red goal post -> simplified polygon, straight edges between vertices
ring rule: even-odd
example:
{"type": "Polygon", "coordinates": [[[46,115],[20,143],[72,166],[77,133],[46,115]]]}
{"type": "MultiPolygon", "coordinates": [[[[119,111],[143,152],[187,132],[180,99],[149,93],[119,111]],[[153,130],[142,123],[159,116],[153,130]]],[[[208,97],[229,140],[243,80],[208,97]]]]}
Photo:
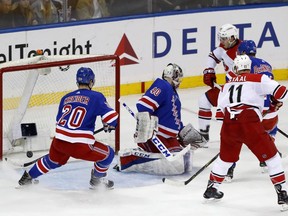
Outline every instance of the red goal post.
{"type": "MultiPolygon", "coordinates": [[[[60,99],[67,93],[77,89],[76,80],[76,70],[82,66],[91,68],[95,74],[95,83],[93,90],[100,91],[105,95],[110,106],[116,110],[119,114],[119,120],[117,129],[110,134],[106,133],[98,133],[95,137],[99,140],[110,145],[118,152],[120,148],[120,106],[118,100],[120,97],[120,61],[118,55],[88,55],[48,56],[41,55],[30,58],[0,64],[1,96],[0,102],[2,109],[0,116],[0,128],[1,132],[0,151],[0,160],[2,160],[3,155],[18,152],[37,151],[48,150],[55,130],[56,115],[60,99]]],[[[98,117],[96,123],[96,130],[102,127],[101,119],[98,117]]]]}

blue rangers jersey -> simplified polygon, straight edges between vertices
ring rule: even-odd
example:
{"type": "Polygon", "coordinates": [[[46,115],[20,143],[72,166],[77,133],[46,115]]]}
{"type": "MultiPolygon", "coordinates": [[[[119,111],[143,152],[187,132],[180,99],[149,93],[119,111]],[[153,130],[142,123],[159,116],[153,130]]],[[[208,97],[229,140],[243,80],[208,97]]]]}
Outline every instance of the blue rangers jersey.
{"type": "MultiPolygon", "coordinates": [[[[272,66],[267,62],[262,59],[257,58],[252,56],[250,56],[251,62],[251,73],[256,74],[264,74],[268,76],[269,78],[274,79],[274,76],[272,72],[272,66]]],[[[268,109],[270,105],[270,95],[268,95],[264,102],[264,105],[265,109],[268,109]]]]}
{"type": "Polygon", "coordinates": [[[56,117],[56,133],[55,137],[58,139],[73,143],[77,143],[94,144],[95,140],[93,134],[95,127],[96,120],[97,116],[101,116],[102,122],[115,127],[117,126],[118,113],[111,108],[107,102],[105,97],[102,93],[86,89],[79,89],[67,94],[61,99],[58,110],[58,113],[56,117]]]}
{"type": "Polygon", "coordinates": [[[136,105],[138,112],[144,112],[146,111],[153,115],[158,117],[158,129],[159,129],[157,134],[162,136],[166,138],[174,137],[175,138],[183,127],[183,124],[181,120],[181,103],[178,94],[171,85],[165,80],[157,78],[151,86],[145,93],[138,101],[136,105]]]}

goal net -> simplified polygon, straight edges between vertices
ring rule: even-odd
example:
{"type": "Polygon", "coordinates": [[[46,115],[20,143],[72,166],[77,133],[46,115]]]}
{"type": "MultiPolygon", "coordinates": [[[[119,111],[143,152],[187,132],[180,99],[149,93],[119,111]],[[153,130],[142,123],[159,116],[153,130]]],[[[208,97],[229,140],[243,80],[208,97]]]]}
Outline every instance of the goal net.
{"type": "MultiPolygon", "coordinates": [[[[82,66],[91,68],[95,74],[95,83],[93,90],[100,91],[105,95],[110,106],[116,110],[120,114],[120,109],[118,99],[120,96],[120,66],[118,56],[114,55],[92,56],[94,55],[52,56],[39,55],[31,58],[0,64],[1,93],[2,97],[1,101],[2,111],[0,115],[1,122],[0,127],[2,137],[0,143],[0,160],[6,154],[31,151],[41,151],[49,149],[55,130],[56,116],[60,99],[67,93],[77,89],[76,80],[76,72],[82,66]]],[[[96,139],[112,146],[116,152],[119,150],[120,123],[116,130],[109,133],[97,133],[95,136],[96,139]]],[[[95,126],[96,130],[102,128],[101,118],[98,117],[95,126]]]]}

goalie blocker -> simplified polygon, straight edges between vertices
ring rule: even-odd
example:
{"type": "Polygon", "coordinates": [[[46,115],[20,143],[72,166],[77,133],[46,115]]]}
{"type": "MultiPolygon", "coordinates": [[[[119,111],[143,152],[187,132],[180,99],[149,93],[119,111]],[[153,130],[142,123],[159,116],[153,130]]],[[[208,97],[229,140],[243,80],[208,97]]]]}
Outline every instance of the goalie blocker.
{"type": "Polygon", "coordinates": [[[147,141],[148,139],[152,138],[153,134],[158,131],[158,117],[156,116],[152,116],[147,112],[140,112],[136,114],[136,129],[134,135],[134,142],[137,143],[143,143],[147,141]]]}

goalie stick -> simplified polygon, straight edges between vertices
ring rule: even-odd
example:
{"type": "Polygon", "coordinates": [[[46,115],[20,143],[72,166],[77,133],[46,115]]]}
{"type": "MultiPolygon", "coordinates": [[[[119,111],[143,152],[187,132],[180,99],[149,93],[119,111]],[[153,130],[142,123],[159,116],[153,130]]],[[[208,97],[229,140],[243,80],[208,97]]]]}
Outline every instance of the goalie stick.
{"type": "MultiPolygon", "coordinates": [[[[178,154],[174,155],[173,155],[162,142],[156,135],[154,131],[152,138],[151,139],[152,143],[156,146],[160,153],[169,161],[173,161],[179,158],[189,151],[190,149],[190,145],[188,145],[181,151],[176,153],[178,154]]],[[[123,107],[129,112],[134,119],[136,119],[136,117],[134,113],[126,103],[122,102],[121,101],[119,97],[119,102],[122,103],[123,107]]]]}
{"type": "MultiPolygon", "coordinates": [[[[27,162],[25,163],[21,163],[10,159],[6,157],[5,160],[6,161],[9,163],[10,163],[15,166],[22,167],[27,167],[33,164],[43,157],[45,156],[45,155],[40,157],[36,159],[35,159],[32,161],[27,162]]],[[[96,134],[103,131],[104,129],[104,127],[101,128],[95,131],[94,132],[93,134],[95,135],[96,134]]]]}
{"type": "Polygon", "coordinates": [[[205,169],[213,162],[216,160],[219,155],[219,154],[218,152],[215,156],[202,167],[193,175],[188,179],[184,181],[180,181],[168,179],[166,178],[162,178],[162,182],[165,183],[171,184],[174,185],[186,185],[188,184],[196,177],[205,169]]]}

